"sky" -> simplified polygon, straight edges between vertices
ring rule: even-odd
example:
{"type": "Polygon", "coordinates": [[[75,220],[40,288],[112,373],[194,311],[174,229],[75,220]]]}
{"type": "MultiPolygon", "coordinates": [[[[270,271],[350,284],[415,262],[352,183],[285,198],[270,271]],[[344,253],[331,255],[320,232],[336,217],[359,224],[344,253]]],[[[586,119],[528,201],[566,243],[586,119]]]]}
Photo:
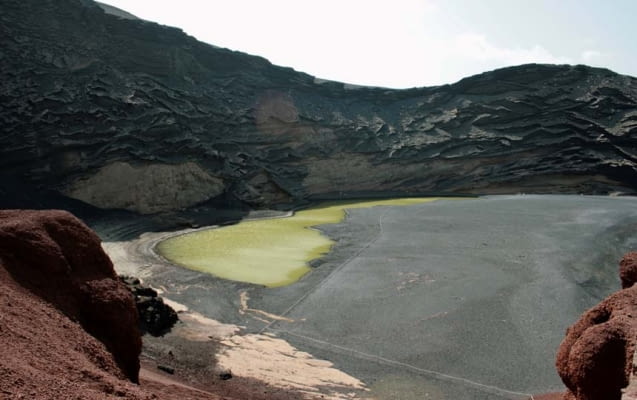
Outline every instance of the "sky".
{"type": "Polygon", "coordinates": [[[637,76],[637,0],[178,0],[100,0],[144,19],[179,28],[203,42],[264,57],[274,64],[293,68],[319,78],[354,84],[398,88],[430,86],[452,83],[468,76],[503,67],[528,63],[583,64],[608,68],[619,73],[637,76]]]}

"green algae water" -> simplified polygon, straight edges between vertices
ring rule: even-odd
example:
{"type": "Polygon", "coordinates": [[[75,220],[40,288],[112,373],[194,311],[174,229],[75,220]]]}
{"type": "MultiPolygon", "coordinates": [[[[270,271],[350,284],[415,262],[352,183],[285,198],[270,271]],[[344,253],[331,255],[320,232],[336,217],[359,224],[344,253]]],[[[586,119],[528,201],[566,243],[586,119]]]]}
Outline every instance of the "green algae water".
{"type": "Polygon", "coordinates": [[[295,282],[310,271],[309,261],[320,257],[329,251],[334,242],[311,227],[321,225],[341,222],[345,215],[345,209],[364,208],[376,206],[396,206],[417,204],[434,201],[439,198],[400,198],[396,199],[349,202],[328,202],[297,212],[292,217],[258,220],[246,220],[237,224],[220,228],[203,230],[173,237],[159,243],[156,248],[159,254],[171,262],[193,270],[209,273],[220,278],[274,287],[284,286],[295,282]]]}

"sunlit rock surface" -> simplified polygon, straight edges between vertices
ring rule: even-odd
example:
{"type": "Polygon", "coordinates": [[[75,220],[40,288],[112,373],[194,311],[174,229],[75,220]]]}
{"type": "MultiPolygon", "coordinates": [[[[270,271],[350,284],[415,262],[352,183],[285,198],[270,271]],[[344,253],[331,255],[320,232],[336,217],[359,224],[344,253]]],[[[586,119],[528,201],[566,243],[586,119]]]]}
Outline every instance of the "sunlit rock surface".
{"type": "Polygon", "coordinates": [[[221,194],[224,189],[223,181],[210,175],[195,163],[188,163],[171,165],[167,164],[148,164],[135,167],[123,162],[116,162],[102,167],[96,174],[84,179],[78,179],[62,191],[69,196],[102,208],[118,208],[131,210],[146,214],[171,210],[177,208],[184,208],[197,204],[221,194]]]}
{"type": "Polygon", "coordinates": [[[634,192],[636,179],[637,80],[602,69],[579,66],[526,65],[480,74],[451,85],[403,90],[359,87],[321,80],[288,68],[276,67],[264,59],[198,42],[178,29],[109,14],[90,0],[4,0],[0,28],[3,43],[0,53],[0,192],[12,196],[8,181],[17,179],[35,191],[51,190],[69,194],[102,208],[123,208],[145,213],[181,208],[216,197],[220,202],[239,201],[254,206],[297,201],[313,196],[346,196],[381,192],[448,193],[547,192],[583,193],[634,192]],[[167,201],[164,184],[128,185],[126,197],[106,199],[86,193],[122,184],[120,179],[103,172],[122,162],[136,169],[197,165],[197,180],[184,173],[178,185],[187,195],[167,201]]]}

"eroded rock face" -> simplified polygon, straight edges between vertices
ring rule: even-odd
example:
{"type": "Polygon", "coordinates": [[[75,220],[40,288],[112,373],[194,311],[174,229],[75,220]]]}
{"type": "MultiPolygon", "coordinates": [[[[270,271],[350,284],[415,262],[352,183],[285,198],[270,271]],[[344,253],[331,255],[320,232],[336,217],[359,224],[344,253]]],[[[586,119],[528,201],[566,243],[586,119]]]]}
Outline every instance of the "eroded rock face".
{"type": "Polygon", "coordinates": [[[274,66],[264,59],[204,44],[174,28],[108,14],[88,0],[5,0],[2,7],[0,66],[0,122],[0,192],[5,177],[16,177],[35,188],[61,191],[105,208],[120,207],[147,213],[180,208],[210,198],[223,189],[223,199],[237,199],[256,206],[306,199],[313,196],[343,196],[376,192],[457,193],[541,192],[583,193],[634,192],[637,180],[637,157],[634,146],[637,129],[637,80],[605,70],[583,66],[524,65],[481,74],[451,85],[403,90],[359,87],[321,80],[288,68],[274,66]],[[139,189],[151,173],[135,171],[129,180],[111,172],[139,167],[172,170],[139,189]],[[166,190],[162,180],[169,178],[183,195],[166,190]],[[192,162],[201,171],[173,172],[192,162]]]}
{"type": "Polygon", "coordinates": [[[621,273],[623,289],[613,294],[596,306],[589,310],[572,326],[567,330],[567,334],[558,351],[556,366],[563,381],[569,390],[563,399],[568,400],[620,400],[622,396],[622,389],[628,385],[633,369],[633,356],[636,348],[637,330],[637,290],[633,273],[635,253],[629,253],[621,261],[621,273]]]}
{"type": "MultiPolygon", "coordinates": [[[[133,382],[138,382],[141,341],[137,314],[131,293],[117,278],[110,260],[103,251],[98,236],[70,213],[62,211],[6,211],[0,211],[0,267],[22,286],[51,304],[104,344],[125,376],[133,382]]],[[[33,321],[33,327],[39,326],[40,321],[33,321]]]]}
{"type": "Polygon", "coordinates": [[[622,288],[628,288],[634,285],[635,282],[637,282],[637,252],[630,252],[625,255],[620,262],[620,271],[619,273],[622,285],[622,288]]]}
{"type": "Polygon", "coordinates": [[[53,305],[29,291],[13,280],[0,259],[0,349],[0,398],[8,399],[50,400],[55,399],[99,399],[150,400],[158,398],[143,391],[125,377],[104,344],[86,332],[78,322],[71,320],[53,305]]]}
{"type": "Polygon", "coordinates": [[[141,165],[136,167],[124,162],[116,162],[105,166],[92,176],[74,181],[63,192],[70,197],[77,199],[100,208],[115,208],[128,210],[146,214],[185,208],[195,205],[220,195],[224,190],[223,180],[212,176],[196,164],[190,162],[176,165],[158,164],[141,165]]]}

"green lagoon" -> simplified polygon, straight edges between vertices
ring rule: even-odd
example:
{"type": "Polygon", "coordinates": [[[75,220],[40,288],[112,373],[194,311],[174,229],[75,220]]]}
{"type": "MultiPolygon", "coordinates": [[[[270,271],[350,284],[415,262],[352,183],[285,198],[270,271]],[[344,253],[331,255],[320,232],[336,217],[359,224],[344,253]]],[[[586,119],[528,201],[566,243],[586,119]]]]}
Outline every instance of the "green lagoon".
{"type": "Polygon", "coordinates": [[[348,202],[328,202],[300,211],[289,217],[257,220],[246,220],[234,225],[213,229],[207,229],[173,237],[159,243],[156,248],[159,254],[171,262],[193,270],[209,273],[220,278],[273,287],[285,286],[297,281],[311,270],[309,262],[322,256],[329,251],[334,242],[311,227],[341,222],[345,216],[345,209],[364,208],[376,206],[396,206],[416,204],[434,201],[439,198],[399,198],[395,199],[348,202]]]}

